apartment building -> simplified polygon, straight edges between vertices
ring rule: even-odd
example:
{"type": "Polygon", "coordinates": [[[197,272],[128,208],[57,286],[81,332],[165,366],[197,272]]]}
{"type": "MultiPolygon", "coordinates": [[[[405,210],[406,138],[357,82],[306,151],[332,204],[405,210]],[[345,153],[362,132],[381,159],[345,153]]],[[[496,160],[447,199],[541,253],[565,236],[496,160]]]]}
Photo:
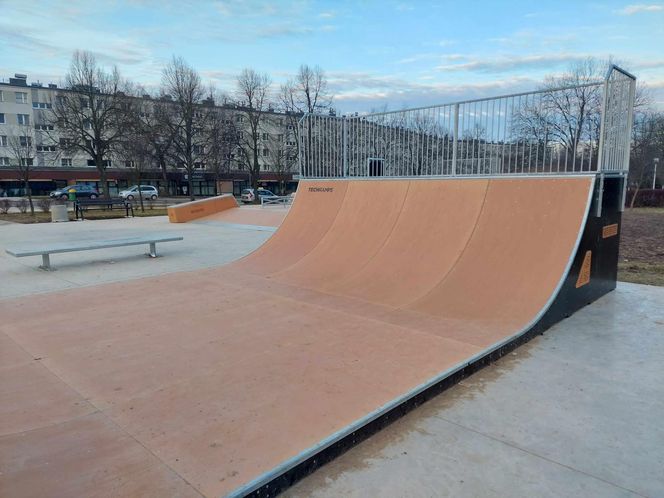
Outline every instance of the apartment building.
{"type": "MultiPolygon", "coordinates": [[[[0,196],[23,195],[23,188],[13,165],[17,159],[10,144],[17,139],[31,141],[34,145],[34,156],[32,160],[31,187],[34,195],[43,195],[57,188],[76,183],[86,183],[100,188],[98,171],[92,158],[82,153],[71,154],[60,148],[57,142],[57,129],[44,118],[49,111],[59,92],[68,91],[54,84],[28,83],[26,74],[16,74],[6,82],[0,82],[0,196]]],[[[260,184],[266,188],[277,189],[277,183],[285,181],[288,189],[293,190],[296,185],[292,173],[284,176],[283,169],[274,167],[277,154],[274,149],[284,146],[296,151],[293,116],[271,109],[264,114],[260,154],[261,169],[260,184]]],[[[230,171],[216,176],[205,163],[198,164],[192,179],[195,195],[201,196],[232,192],[237,195],[249,185],[249,173],[245,171],[236,150],[230,157],[230,171]]],[[[165,174],[155,165],[142,173],[141,183],[154,185],[167,195],[186,195],[188,183],[186,171],[176,164],[169,164],[165,174]]],[[[134,169],[128,168],[127,158],[110,157],[106,159],[110,193],[112,195],[136,182],[134,169]]],[[[246,133],[246,118],[237,105],[223,105],[218,107],[226,111],[229,119],[233,119],[240,133],[246,133]]]]}

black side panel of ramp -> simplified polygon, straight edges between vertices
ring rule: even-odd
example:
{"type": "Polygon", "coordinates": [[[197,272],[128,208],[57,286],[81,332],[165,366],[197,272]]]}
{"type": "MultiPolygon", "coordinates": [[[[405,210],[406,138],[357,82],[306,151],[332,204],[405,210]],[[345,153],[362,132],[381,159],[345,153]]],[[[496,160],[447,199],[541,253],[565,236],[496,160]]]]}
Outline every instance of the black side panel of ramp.
{"type": "Polygon", "coordinates": [[[540,333],[616,288],[621,221],[622,196],[624,177],[615,177],[605,177],[603,183],[597,178],[589,215],[578,249],[567,277],[554,301],[549,309],[534,327],[540,333]],[[597,216],[598,204],[601,200],[601,214],[597,216]]]}

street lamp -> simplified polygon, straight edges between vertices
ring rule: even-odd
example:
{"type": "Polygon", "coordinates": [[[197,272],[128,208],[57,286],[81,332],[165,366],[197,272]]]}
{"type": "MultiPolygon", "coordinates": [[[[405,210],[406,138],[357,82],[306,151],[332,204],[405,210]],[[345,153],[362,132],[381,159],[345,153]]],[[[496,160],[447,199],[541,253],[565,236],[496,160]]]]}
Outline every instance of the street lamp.
{"type": "Polygon", "coordinates": [[[653,175],[652,188],[653,190],[656,188],[656,184],[657,168],[659,162],[659,158],[654,158],[654,170],[653,175]]]}

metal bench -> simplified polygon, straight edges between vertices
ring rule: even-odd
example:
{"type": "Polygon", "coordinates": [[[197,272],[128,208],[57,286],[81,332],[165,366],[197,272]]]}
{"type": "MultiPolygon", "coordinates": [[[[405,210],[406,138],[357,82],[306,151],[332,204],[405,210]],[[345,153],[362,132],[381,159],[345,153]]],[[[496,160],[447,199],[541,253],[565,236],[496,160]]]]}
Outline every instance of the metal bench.
{"type": "Polygon", "coordinates": [[[84,212],[91,207],[97,207],[113,209],[113,206],[120,206],[125,209],[126,217],[129,217],[130,211],[133,218],[134,214],[133,205],[132,203],[120,198],[111,198],[109,199],[82,199],[76,200],[74,204],[75,212],[75,218],[83,220],[84,218],[84,212]]]}
{"type": "Polygon", "coordinates": [[[91,250],[136,245],[149,244],[149,250],[147,255],[153,258],[157,257],[156,248],[156,244],[164,242],[179,241],[183,240],[183,236],[143,235],[144,236],[130,237],[117,239],[94,241],[77,241],[57,243],[10,248],[5,249],[6,253],[16,257],[22,257],[42,255],[42,262],[41,269],[48,270],[54,269],[50,266],[50,254],[80,251],[91,250]]]}

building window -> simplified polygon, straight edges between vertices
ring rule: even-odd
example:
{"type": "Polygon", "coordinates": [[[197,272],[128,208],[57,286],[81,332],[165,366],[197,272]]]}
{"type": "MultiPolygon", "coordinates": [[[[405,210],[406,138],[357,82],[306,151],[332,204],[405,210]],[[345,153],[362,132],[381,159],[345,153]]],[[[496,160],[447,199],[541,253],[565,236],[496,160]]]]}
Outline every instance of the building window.
{"type": "Polygon", "coordinates": [[[284,136],[283,134],[280,134],[276,137],[278,137],[278,141],[281,142],[283,142],[284,136]]]}
{"type": "Polygon", "coordinates": [[[262,139],[265,140],[269,140],[269,134],[267,133],[262,133],[262,139]]]}
{"type": "Polygon", "coordinates": [[[92,126],[90,120],[87,120],[87,119],[83,121],[83,125],[84,129],[89,130],[93,127],[92,126]]]}
{"type": "Polygon", "coordinates": [[[21,165],[24,166],[32,166],[33,164],[33,159],[31,158],[22,158],[21,161],[21,165]]]}
{"type": "Polygon", "coordinates": [[[126,168],[133,168],[134,166],[134,161],[128,160],[126,160],[125,163],[124,162],[126,168]]]}
{"type": "Polygon", "coordinates": [[[5,147],[7,147],[7,136],[5,135],[1,135],[0,138],[0,146],[5,147]]]}
{"type": "Polygon", "coordinates": [[[51,109],[52,107],[53,106],[49,103],[47,103],[33,102],[32,105],[33,108],[38,109],[51,109]]]}
{"type": "Polygon", "coordinates": [[[194,154],[203,154],[204,150],[204,147],[200,145],[193,145],[192,149],[194,154]]]}
{"type": "Polygon", "coordinates": [[[282,118],[278,118],[277,120],[277,124],[279,125],[283,125],[283,120],[282,118]]]}
{"type": "Polygon", "coordinates": [[[0,90],[0,102],[3,102],[4,101],[4,97],[3,92],[4,91],[0,90]]]}
{"type": "Polygon", "coordinates": [[[244,122],[244,116],[238,115],[236,117],[236,121],[239,122],[244,122]]]}
{"type": "Polygon", "coordinates": [[[54,130],[54,126],[52,125],[35,125],[35,130],[41,131],[45,131],[54,130]]]}
{"type": "Polygon", "coordinates": [[[71,167],[72,165],[72,159],[68,158],[65,158],[61,159],[61,166],[64,167],[71,167]]]}
{"type": "Polygon", "coordinates": [[[268,156],[270,151],[268,151],[270,150],[266,148],[264,149],[263,150],[263,156],[268,156]]]}
{"type": "MultiPolygon", "coordinates": [[[[108,168],[112,166],[112,164],[111,160],[103,160],[102,163],[104,168],[108,168]]],[[[87,165],[90,166],[96,166],[96,163],[94,159],[88,159],[87,161],[87,165]]]]}
{"type": "Polygon", "coordinates": [[[54,152],[56,151],[56,147],[53,145],[40,145],[36,146],[36,151],[39,152],[54,152]]]}
{"type": "Polygon", "coordinates": [[[59,141],[60,147],[63,148],[67,148],[72,146],[72,142],[70,139],[66,138],[60,138],[59,141]]]}
{"type": "Polygon", "coordinates": [[[0,157],[0,166],[10,166],[10,161],[8,157],[0,157]]]}
{"type": "Polygon", "coordinates": [[[29,125],[30,123],[30,116],[27,114],[17,114],[17,121],[18,125],[29,125]]]}
{"type": "Polygon", "coordinates": [[[16,103],[22,104],[26,104],[27,102],[27,95],[29,95],[25,92],[15,92],[16,103]]]}
{"type": "Polygon", "coordinates": [[[88,107],[89,109],[89,99],[86,97],[82,97],[81,99],[80,97],[80,102],[81,108],[87,109],[88,107]]]}
{"type": "Polygon", "coordinates": [[[20,136],[19,139],[20,146],[25,147],[30,147],[32,144],[32,138],[28,136],[20,136]]]}
{"type": "Polygon", "coordinates": [[[4,113],[0,113],[0,124],[5,124],[5,117],[4,113]]]}
{"type": "Polygon", "coordinates": [[[287,124],[287,129],[290,130],[294,130],[294,126],[289,124],[288,126],[287,124]]]}
{"type": "Polygon", "coordinates": [[[298,144],[294,141],[287,141],[286,140],[285,145],[290,146],[295,146],[298,144]]]}
{"type": "Polygon", "coordinates": [[[205,164],[200,162],[195,162],[194,165],[194,169],[203,169],[205,168],[205,164]]]}

